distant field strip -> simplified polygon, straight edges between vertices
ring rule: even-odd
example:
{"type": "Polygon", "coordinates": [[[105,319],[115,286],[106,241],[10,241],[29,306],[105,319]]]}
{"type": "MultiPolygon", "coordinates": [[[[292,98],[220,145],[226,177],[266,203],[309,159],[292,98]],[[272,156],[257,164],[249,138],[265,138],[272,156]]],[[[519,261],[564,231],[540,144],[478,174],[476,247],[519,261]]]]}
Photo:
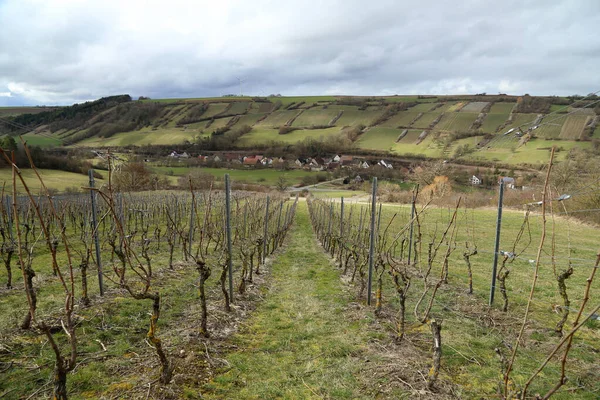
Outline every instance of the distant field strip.
{"type": "Polygon", "coordinates": [[[448,131],[467,132],[472,124],[477,118],[478,114],[470,113],[456,112],[451,113],[445,113],[439,123],[435,127],[436,130],[448,131]]]}
{"type": "Polygon", "coordinates": [[[208,110],[200,117],[205,118],[207,118],[212,117],[222,112],[227,108],[229,104],[225,103],[211,103],[209,106],[208,110]]]}
{"type": "Polygon", "coordinates": [[[429,128],[429,127],[441,114],[441,112],[425,112],[422,117],[417,120],[413,125],[414,128],[429,128]]]}
{"type": "Polygon", "coordinates": [[[475,113],[479,113],[490,103],[486,102],[470,102],[460,110],[460,112],[475,113]]]}
{"type": "Polygon", "coordinates": [[[493,104],[491,108],[490,113],[503,114],[510,114],[510,113],[515,105],[515,103],[514,103],[497,102],[493,104]]]}
{"type": "MultiPolygon", "coordinates": [[[[418,104],[413,107],[412,107],[408,110],[415,112],[429,112],[435,105],[436,104],[428,103],[421,103],[423,104],[418,104]]],[[[434,110],[437,112],[438,110],[439,109],[434,110]]]]}
{"type": "Polygon", "coordinates": [[[485,118],[481,127],[480,126],[480,130],[485,133],[492,133],[496,132],[497,128],[503,124],[507,120],[509,115],[508,113],[504,114],[496,114],[488,113],[485,118]]]}
{"type": "Polygon", "coordinates": [[[238,102],[234,103],[230,109],[229,108],[228,114],[235,114],[235,115],[239,114],[243,114],[247,112],[250,104],[249,102],[238,102]]]}
{"type": "Polygon", "coordinates": [[[569,115],[564,124],[560,133],[561,138],[574,140],[579,139],[583,136],[583,131],[587,121],[593,117],[585,115],[569,115]]]}
{"type": "Polygon", "coordinates": [[[400,111],[390,119],[381,124],[382,127],[396,128],[401,126],[408,127],[411,122],[421,113],[413,111],[400,111]]]}
{"type": "Polygon", "coordinates": [[[336,121],[336,126],[353,126],[361,124],[366,126],[383,114],[383,110],[370,111],[348,110],[349,111],[344,111],[343,115],[336,121]]]}
{"type": "Polygon", "coordinates": [[[375,127],[362,134],[357,142],[357,147],[364,149],[390,151],[392,147],[403,130],[390,128],[375,127]]]}
{"type": "Polygon", "coordinates": [[[267,144],[271,142],[276,142],[289,143],[291,144],[300,142],[308,138],[318,140],[326,138],[328,136],[338,134],[341,128],[339,127],[331,127],[333,128],[321,129],[313,129],[297,130],[280,136],[278,129],[258,128],[253,128],[252,131],[240,138],[237,144],[243,147],[251,147],[260,144],[267,144]]]}
{"type": "Polygon", "coordinates": [[[292,126],[297,127],[302,127],[319,126],[328,125],[331,120],[338,114],[339,110],[321,109],[310,109],[305,111],[293,122],[292,126]]]}
{"type": "Polygon", "coordinates": [[[564,124],[567,119],[567,115],[551,115],[542,120],[542,125],[535,130],[535,135],[539,137],[546,138],[558,138],[561,134],[562,129],[564,124]]]}
{"type": "Polygon", "coordinates": [[[297,110],[290,110],[288,111],[276,111],[272,113],[265,119],[257,124],[257,126],[268,127],[279,127],[285,125],[287,121],[294,117],[298,112],[297,110]]]}

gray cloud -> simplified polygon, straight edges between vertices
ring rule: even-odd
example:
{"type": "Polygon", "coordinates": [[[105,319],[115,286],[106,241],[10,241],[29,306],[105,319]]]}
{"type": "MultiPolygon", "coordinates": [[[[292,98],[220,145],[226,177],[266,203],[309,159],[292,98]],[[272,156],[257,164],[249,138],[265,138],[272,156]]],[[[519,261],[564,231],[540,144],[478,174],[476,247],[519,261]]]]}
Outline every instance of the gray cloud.
{"type": "Polygon", "coordinates": [[[259,96],[277,92],[286,95],[341,94],[361,95],[475,93],[585,94],[600,89],[600,76],[596,73],[600,60],[600,3],[594,0],[480,2],[410,1],[268,1],[250,2],[231,0],[218,2],[177,0],[155,1],[0,0],[0,104],[66,104],[118,93],[164,97],[217,96],[239,91],[237,77],[244,77],[243,92],[259,96]]]}

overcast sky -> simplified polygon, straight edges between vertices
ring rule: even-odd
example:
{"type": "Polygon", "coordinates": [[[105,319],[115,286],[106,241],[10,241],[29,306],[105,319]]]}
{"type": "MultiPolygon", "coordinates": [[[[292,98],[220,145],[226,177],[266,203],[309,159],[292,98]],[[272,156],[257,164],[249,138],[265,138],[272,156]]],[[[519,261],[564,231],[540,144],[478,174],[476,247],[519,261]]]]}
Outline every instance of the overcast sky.
{"type": "Polygon", "coordinates": [[[550,95],[586,94],[600,90],[600,0],[480,1],[398,1],[394,0],[246,1],[224,0],[212,1],[54,0],[0,0],[0,105],[49,104],[69,104],[115,94],[145,95],[153,98],[217,96],[239,92],[238,77],[243,79],[242,93],[252,95],[306,95],[351,94],[359,95],[497,93],[550,95]]]}

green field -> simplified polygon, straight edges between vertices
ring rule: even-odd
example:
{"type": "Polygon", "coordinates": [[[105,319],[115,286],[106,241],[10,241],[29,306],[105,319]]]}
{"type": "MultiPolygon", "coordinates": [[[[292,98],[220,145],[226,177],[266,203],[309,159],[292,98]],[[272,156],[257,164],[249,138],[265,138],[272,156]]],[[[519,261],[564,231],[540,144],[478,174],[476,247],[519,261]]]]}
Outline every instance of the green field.
{"type": "Polygon", "coordinates": [[[381,124],[382,127],[391,128],[403,127],[407,127],[419,114],[419,112],[415,112],[411,110],[412,111],[401,111],[388,120],[381,124]]]}
{"type": "Polygon", "coordinates": [[[432,124],[434,120],[436,120],[442,113],[437,110],[433,111],[435,112],[428,112],[424,113],[422,117],[417,120],[412,126],[412,127],[417,128],[429,128],[430,124],[432,124]]]}
{"type": "Polygon", "coordinates": [[[319,129],[304,129],[296,130],[286,134],[282,135],[279,134],[279,129],[253,128],[253,130],[241,137],[237,144],[243,147],[251,147],[258,144],[274,142],[289,143],[295,143],[300,142],[308,138],[318,140],[340,133],[341,127],[331,127],[333,128],[319,129]]]}
{"type": "Polygon", "coordinates": [[[560,137],[564,139],[569,139],[573,140],[582,138],[584,128],[587,122],[593,116],[583,115],[569,115],[566,120],[560,132],[560,137]]]}
{"type": "MultiPolygon", "coordinates": [[[[55,170],[37,169],[42,177],[47,188],[60,192],[62,192],[66,189],[75,189],[79,191],[83,191],[82,187],[89,187],[89,180],[87,175],[55,170]]],[[[22,174],[29,188],[33,194],[38,194],[41,190],[41,185],[33,170],[29,169],[22,169],[22,174]]],[[[5,194],[10,194],[12,191],[12,170],[9,168],[0,168],[0,187],[4,185],[5,194]]],[[[17,191],[22,194],[26,193],[17,177],[17,191]]],[[[104,184],[104,180],[96,178],[98,188],[104,184]]],[[[99,171],[102,175],[106,175],[104,171],[99,171]]]]}
{"type": "Polygon", "coordinates": [[[249,113],[249,114],[241,116],[237,123],[234,125],[234,129],[235,128],[241,127],[245,125],[252,126],[257,123],[257,121],[265,115],[264,113],[249,113]]]}
{"type": "Polygon", "coordinates": [[[506,114],[506,115],[510,114],[516,103],[497,102],[492,105],[490,112],[492,114],[506,114]]]}
{"type": "Polygon", "coordinates": [[[165,145],[174,144],[179,144],[188,141],[193,142],[198,134],[198,130],[179,128],[174,128],[155,130],[151,128],[145,128],[138,131],[118,133],[108,138],[92,137],[77,143],[77,146],[86,146],[90,147],[107,146],[125,146],[130,145],[161,144],[165,145]]]}
{"type": "Polygon", "coordinates": [[[500,161],[505,163],[514,164],[528,163],[531,164],[545,164],[549,161],[551,147],[556,146],[558,150],[555,155],[555,161],[561,161],[566,159],[568,151],[573,148],[580,148],[584,149],[592,147],[590,142],[560,141],[546,140],[538,138],[531,139],[528,143],[522,146],[518,147],[518,140],[508,136],[504,138],[498,136],[495,140],[489,143],[490,148],[486,147],[482,152],[481,150],[464,157],[467,159],[491,161],[500,161]]]}
{"type": "Polygon", "coordinates": [[[514,113],[512,122],[506,126],[503,132],[505,132],[512,128],[521,128],[524,132],[531,127],[533,127],[536,120],[538,116],[537,114],[532,114],[514,113]]]}
{"type": "MultiPolygon", "coordinates": [[[[415,130],[409,129],[407,133],[398,143],[403,144],[415,144],[415,143],[420,135],[423,131],[424,130],[415,130]]],[[[400,130],[401,132],[404,130],[400,130]]]]}
{"type": "Polygon", "coordinates": [[[356,143],[359,148],[373,150],[390,151],[394,145],[398,137],[402,133],[402,129],[387,128],[375,127],[360,135],[359,139],[356,143]]]}
{"type": "Polygon", "coordinates": [[[293,127],[304,127],[329,125],[329,122],[337,115],[339,111],[335,110],[325,109],[310,109],[304,111],[292,124],[293,127]]]}
{"type": "Polygon", "coordinates": [[[176,176],[174,177],[184,176],[195,170],[199,170],[214,175],[217,179],[224,180],[224,175],[229,173],[232,182],[259,184],[263,184],[273,186],[277,183],[279,177],[283,176],[289,181],[289,185],[295,185],[300,183],[305,176],[311,176],[318,173],[302,170],[296,170],[282,171],[271,168],[266,169],[231,169],[217,168],[195,167],[164,167],[152,167],[152,171],[168,176],[176,176]]]}
{"type": "Polygon", "coordinates": [[[499,126],[505,123],[509,115],[510,114],[496,114],[488,113],[485,118],[481,127],[480,130],[485,133],[495,133],[499,126]]]}
{"type": "MultiPolygon", "coordinates": [[[[406,138],[398,143],[394,144],[392,148],[392,152],[400,155],[404,154],[404,155],[408,154],[423,155],[429,157],[442,157],[443,153],[443,148],[438,144],[433,142],[432,138],[432,134],[429,134],[421,143],[417,144],[414,141],[409,143],[408,140],[412,139],[415,133],[409,134],[406,138]]],[[[420,135],[420,131],[416,136],[420,135]]]]}
{"type": "Polygon", "coordinates": [[[237,102],[233,104],[233,105],[228,111],[229,114],[235,114],[233,115],[243,114],[247,112],[250,105],[250,102],[237,102]]]}
{"type": "Polygon", "coordinates": [[[365,111],[355,110],[345,110],[340,119],[336,122],[336,126],[354,126],[362,124],[363,125],[368,126],[375,120],[383,114],[384,110],[365,111]]]}
{"type": "Polygon", "coordinates": [[[279,127],[284,125],[301,111],[299,110],[292,110],[288,111],[282,110],[277,111],[273,112],[265,119],[256,124],[257,127],[279,127]]]}
{"type": "Polygon", "coordinates": [[[208,118],[213,117],[225,111],[227,108],[229,104],[225,103],[211,103],[209,106],[208,110],[207,110],[202,114],[202,118],[208,118]]]}
{"type": "Polygon", "coordinates": [[[45,134],[42,135],[38,134],[29,133],[22,136],[29,146],[35,146],[43,148],[48,148],[60,146],[62,145],[62,141],[55,136],[52,136],[45,134]]]}
{"type": "MultiPolygon", "coordinates": [[[[423,104],[418,104],[410,108],[409,111],[414,112],[418,112],[416,113],[423,112],[429,112],[434,106],[434,104],[430,103],[421,103],[423,104]]],[[[436,112],[440,109],[436,108],[436,112]]]]}
{"type": "Polygon", "coordinates": [[[535,130],[535,135],[542,138],[558,138],[560,135],[564,124],[567,119],[566,115],[553,115],[543,119],[541,126],[535,130]]]}
{"type": "Polygon", "coordinates": [[[478,114],[462,112],[454,112],[450,113],[445,113],[441,120],[435,127],[436,130],[446,131],[465,132],[469,131],[469,129],[478,116],[478,114]]]}
{"type": "Polygon", "coordinates": [[[490,103],[486,102],[470,102],[459,111],[462,112],[475,113],[479,113],[490,103]]]}

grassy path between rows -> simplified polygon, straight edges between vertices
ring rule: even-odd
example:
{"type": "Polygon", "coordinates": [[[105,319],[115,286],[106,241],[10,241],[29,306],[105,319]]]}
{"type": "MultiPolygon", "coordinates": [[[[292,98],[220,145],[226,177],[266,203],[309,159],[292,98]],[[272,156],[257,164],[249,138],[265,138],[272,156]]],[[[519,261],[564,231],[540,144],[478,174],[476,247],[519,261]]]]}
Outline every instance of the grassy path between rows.
{"type": "Polygon", "coordinates": [[[248,322],[247,328],[236,335],[233,340],[239,349],[225,357],[232,367],[216,377],[205,389],[206,398],[233,399],[263,399],[284,398],[295,399],[318,398],[371,398],[369,387],[364,384],[368,374],[363,369],[373,361],[366,348],[369,339],[368,320],[348,318],[347,306],[353,300],[349,293],[345,292],[338,273],[315,240],[308,215],[306,203],[300,203],[295,224],[290,233],[283,253],[277,256],[272,266],[272,285],[265,299],[248,322]]]}

